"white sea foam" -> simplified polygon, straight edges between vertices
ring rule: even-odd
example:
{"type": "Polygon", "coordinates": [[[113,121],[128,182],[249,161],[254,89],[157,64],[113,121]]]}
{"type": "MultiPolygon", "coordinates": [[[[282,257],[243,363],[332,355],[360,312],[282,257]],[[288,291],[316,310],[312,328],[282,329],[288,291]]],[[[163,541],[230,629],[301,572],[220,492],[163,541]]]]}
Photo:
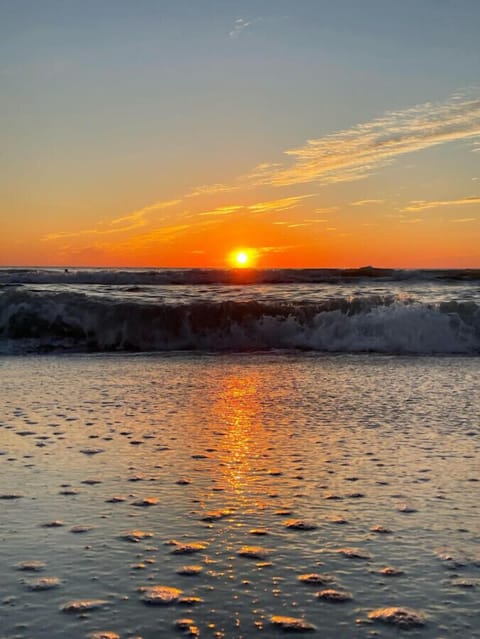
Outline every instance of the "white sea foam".
{"type": "Polygon", "coordinates": [[[249,350],[294,349],[328,352],[373,352],[397,354],[478,354],[480,350],[480,308],[474,301],[426,303],[395,295],[373,295],[345,298],[331,297],[320,302],[279,300],[275,301],[184,301],[163,303],[159,301],[116,299],[69,291],[31,290],[22,287],[5,289],[0,296],[0,347],[3,353],[42,352],[56,350],[90,351],[249,350]]]}

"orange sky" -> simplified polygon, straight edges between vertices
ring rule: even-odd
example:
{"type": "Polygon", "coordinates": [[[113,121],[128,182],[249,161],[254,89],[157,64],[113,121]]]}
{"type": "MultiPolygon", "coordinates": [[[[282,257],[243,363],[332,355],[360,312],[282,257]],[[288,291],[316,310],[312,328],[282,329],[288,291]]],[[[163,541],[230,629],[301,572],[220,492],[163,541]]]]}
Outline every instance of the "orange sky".
{"type": "Polygon", "coordinates": [[[0,38],[4,152],[0,158],[0,265],[118,266],[127,267],[226,267],[232,249],[250,248],[257,267],[350,267],[366,265],[400,267],[480,267],[480,94],[477,86],[480,50],[474,19],[480,18],[480,5],[468,1],[463,14],[430,0],[416,6],[414,17],[398,2],[367,0],[362,9],[352,0],[333,6],[307,0],[286,15],[279,2],[266,2],[260,16],[257,2],[243,2],[244,17],[228,3],[206,0],[203,7],[162,3],[162,12],[153,2],[139,8],[119,0],[122,10],[111,15],[108,0],[96,12],[81,3],[68,10],[52,0],[44,3],[7,4],[0,8],[0,38]],[[438,20],[427,20],[434,10],[438,20]]]}
{"type": "Polygon", "coordinates": [[[475,201],[454,203],[416,204],[411,206],[426,207],[417,212],[396,208],[386,201],[359,201],[323,207],[314,205],[321,200],[321,194],[256,201],[234,192],[229,198],[216,196],[210,208],[211,196],[205,195],[188,201],[185,211],[185,200],[160,202],[105,223],[82,228],[79,220],[74,220],[69,231],[67,225],[60,231],[38,233],[35,226],[24,230],[31,239],[22,248],[6,244],[2,255],[12,254],[4,263],[85,266],[110,266],[227,267],[230,251],[237,249],[251,249],[255,266],[261,268],[320,266],[325,267],[373,265],[387,266],[462,267],[478,266],[478,205],[475,201]]]}

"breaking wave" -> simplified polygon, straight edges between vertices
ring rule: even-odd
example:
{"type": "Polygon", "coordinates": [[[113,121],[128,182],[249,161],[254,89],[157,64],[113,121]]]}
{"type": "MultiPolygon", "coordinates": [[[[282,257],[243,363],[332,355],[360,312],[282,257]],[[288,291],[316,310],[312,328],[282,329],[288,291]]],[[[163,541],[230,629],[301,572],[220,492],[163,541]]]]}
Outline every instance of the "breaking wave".
{"type": "Polygon", "coordinates": [[[199,301],[187,303],[147,303],[143,301],[115,301],[78,292],[47,292],[7,287],[0,296],[0,352],[7,353],[48,352],[61,350],[82,352],[198,350],[203,351],[297,349],[325,352],[372,352],[398,354],[480,354],[480,308],[474,301],[427,304],[392,296],[374,295],[356,298],[332,299],[321,302],[199,301]]]}

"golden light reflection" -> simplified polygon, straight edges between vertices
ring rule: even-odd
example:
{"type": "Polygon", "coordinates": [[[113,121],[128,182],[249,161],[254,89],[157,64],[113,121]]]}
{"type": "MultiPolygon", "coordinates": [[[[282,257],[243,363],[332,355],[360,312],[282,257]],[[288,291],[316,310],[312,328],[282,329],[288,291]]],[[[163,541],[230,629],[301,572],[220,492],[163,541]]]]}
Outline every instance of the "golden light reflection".
{"type": "Polygon", "coordinates": [[[213,423],[222,424],[223,437],[216,441],[218,462],[215,468],[216,482],[226,490],[234,494],[240,502],[248,502],[257,509],[262,506],[265,490],[261,480],[272,463],[270,459],[272,449],[271,432],[266,429],[262,422],[259,400],[258,375],[252,374],[232,375],[225,380],[223,389],[213,407],[213,423]]]}

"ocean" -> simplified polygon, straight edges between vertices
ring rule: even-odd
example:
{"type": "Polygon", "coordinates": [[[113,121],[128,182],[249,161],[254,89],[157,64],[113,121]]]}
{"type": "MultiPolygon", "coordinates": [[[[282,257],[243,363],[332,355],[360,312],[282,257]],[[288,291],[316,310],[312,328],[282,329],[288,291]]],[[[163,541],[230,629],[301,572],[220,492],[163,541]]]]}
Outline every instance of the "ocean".
{"type": "Polygon", "coordinates": [[[257,271],[247,270],[136,270],[0,269],[0,353],[73,351],[84,352],[127,351],[147,352],[178,351],[247,351],[280,349],[322,352],[373,352],[397,354],[480,354],[480,270],[407,271],[366,267],[359,269],[313,269],[257,271]]]}
{"type": "Polygon", "coordinates": [[[4,639],[150,639],[188,636],[221,639],[275,638],[303,632],[327,639],[420,637],[425,639],[480,638],[478,595],[480,588],[480,392],[480,271],[408,271],[368,268],[340,270],[316,269],[260,271],[73,269],[0,269],[0,567],[1,581],[0,636],[4,639]]]}

